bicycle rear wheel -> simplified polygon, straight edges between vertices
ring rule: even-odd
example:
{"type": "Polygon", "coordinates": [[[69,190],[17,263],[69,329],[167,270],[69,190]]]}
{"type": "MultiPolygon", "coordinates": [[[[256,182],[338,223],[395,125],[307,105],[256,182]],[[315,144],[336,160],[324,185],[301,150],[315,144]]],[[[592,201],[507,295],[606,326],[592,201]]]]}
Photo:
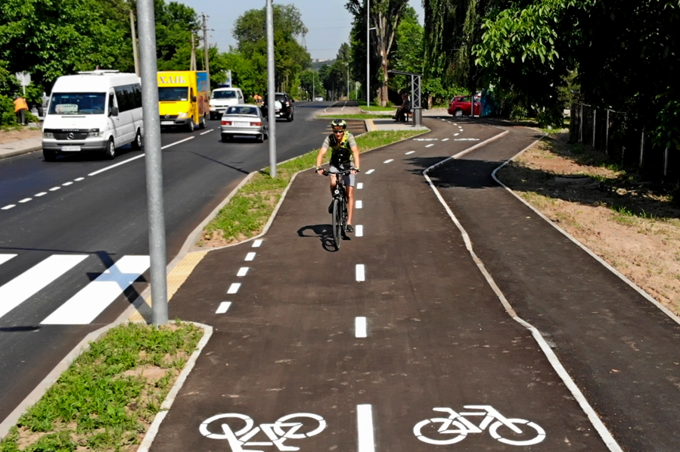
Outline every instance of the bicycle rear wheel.
{"type": "Polygon", "coordinates": [[[343,211],[340,199],[335,198],[333,201],[332,226],[333,236],[336,250],[339,250],[342,238],[343,226],[343,211]]]}

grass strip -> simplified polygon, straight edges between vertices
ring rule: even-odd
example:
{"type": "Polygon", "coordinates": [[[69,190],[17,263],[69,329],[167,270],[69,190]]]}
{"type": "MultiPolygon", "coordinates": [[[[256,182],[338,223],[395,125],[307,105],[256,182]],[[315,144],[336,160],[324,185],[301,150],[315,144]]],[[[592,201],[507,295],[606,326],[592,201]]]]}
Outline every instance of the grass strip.
{"type": "MultiPolygon", "coordinates": [[[[204,246],[218,242],[222,244],[236,243],[247,239],[261,233],[263,229],[294,174],[300,171],[315,167],[318,148],[295,159],[278,165],[276,178],[271,177],[268,168],[255,175],[252,179],[239,190],[227,205],[223,207],[213,220],[206,226],[199,240],[198,246],[204,246]]],[[[424,133],[422,130],[408,130],[406,131],[375,131],[366,133],[356,138],[361,153],[424,133]]]]}
{"type": "Polygon", "coordinates": [[[342,115],[319,115],[315,118],[327,118],[348,119],[378,119],[393,118],[393,115],[383,114],[346,114],[342,115]]]}
{"type": "Polygon", "coordinates": [[[90,348],[76,359],[39,401],[27,411],[0,444],[0,452],[135,451],[169,391],[203,334],[203,330],[192,324],[176,322],[162,327],[157,327],[134,323],[123,324],[110,330],[101,338],[90,344],[90,348]]]}

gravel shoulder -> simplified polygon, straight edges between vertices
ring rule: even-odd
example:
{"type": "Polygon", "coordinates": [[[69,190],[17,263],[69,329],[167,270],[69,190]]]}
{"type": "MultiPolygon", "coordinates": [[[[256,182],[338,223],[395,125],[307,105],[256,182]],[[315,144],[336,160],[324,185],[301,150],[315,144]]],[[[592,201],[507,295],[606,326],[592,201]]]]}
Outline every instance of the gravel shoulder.
{"type": "Polygon", "coordinates": [[[603,154],[583,145],[568,143],[568,133],[557,133],[545,138],[498,172],[499,179],[537,209],[676,314],[680,316],[680,204],[672,202],[671,196],[636,175],[607,162],[603,154]]]}

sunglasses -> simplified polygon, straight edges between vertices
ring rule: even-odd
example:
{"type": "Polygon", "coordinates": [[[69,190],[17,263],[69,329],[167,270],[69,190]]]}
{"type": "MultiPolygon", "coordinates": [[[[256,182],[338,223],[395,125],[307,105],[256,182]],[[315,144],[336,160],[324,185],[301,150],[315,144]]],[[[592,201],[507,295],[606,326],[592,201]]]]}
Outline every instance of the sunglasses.
{"type": "Polygon", "coordinates": [[[333,134],[344,134],[344,130],[333,130],[333,134]]]}

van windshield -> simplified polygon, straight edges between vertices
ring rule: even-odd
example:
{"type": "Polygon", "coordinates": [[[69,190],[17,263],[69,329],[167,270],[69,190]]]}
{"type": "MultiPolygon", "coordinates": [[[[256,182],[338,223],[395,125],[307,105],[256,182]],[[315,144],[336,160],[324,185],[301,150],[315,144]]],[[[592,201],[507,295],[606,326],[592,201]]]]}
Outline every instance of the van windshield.
{"type": "Polygon", "coordinates": [[[188,101],[188,87],[159,87],[159,101],[188,101]]]}
{"type": "Polygon", "coordinates": [[[214,91],[213,94],[213,99],[232,99],[237,98],[236,92],[234,91],[229,90],[227,91],[214,91]]]}
{"type": "Polygon", "coordinates": [[[73,115],[93,115],[105,113],[105,93],[53,93],[50,104],[48,114],[73,115]]]}

